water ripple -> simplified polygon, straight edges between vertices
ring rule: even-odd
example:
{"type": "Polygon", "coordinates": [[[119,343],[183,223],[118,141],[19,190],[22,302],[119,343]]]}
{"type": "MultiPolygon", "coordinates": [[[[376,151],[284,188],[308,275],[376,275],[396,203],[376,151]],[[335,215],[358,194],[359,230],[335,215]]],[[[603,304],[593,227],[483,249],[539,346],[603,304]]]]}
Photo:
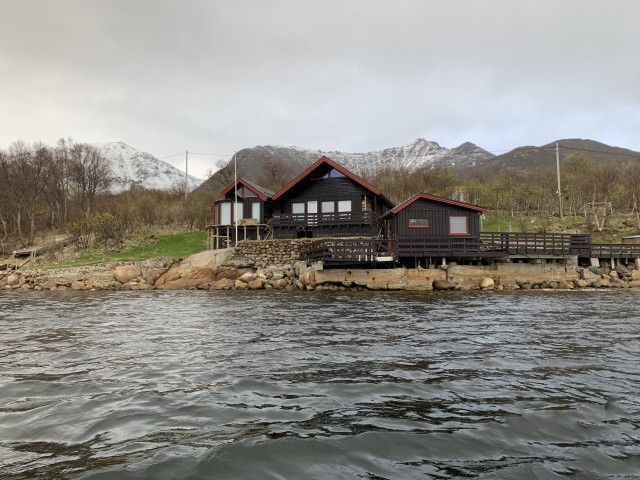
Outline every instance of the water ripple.
{"type": "Polygon", "coordinates": [[[639,292],[602,292],[534,292],[499,294],[460,294],[249,292],[0,292],[0,477],[4,479],[275,478],[640,478],[640,359],[639,292]]]}

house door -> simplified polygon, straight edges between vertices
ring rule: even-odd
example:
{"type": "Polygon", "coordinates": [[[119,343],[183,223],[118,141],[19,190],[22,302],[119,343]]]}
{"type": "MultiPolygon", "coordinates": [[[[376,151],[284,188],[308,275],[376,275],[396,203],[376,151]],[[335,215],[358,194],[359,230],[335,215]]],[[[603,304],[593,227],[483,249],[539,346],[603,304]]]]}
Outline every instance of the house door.
{"type": "Polygon", "coordinates": [[[318,207],[318,202],[316,201],[308,201],[307,204],[307,224],[310,225],[316,225],[317,221],[318,207]]]}

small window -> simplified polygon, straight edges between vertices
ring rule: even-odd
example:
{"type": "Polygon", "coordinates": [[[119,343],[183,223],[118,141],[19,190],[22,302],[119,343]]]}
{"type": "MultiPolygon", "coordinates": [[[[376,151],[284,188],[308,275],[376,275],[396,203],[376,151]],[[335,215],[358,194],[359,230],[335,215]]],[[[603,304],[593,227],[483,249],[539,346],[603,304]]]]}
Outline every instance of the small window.
{"type": "Polygon", "coordinates": [[[292,213],[295,214],[304,214],[305,212],[305,203],[292,203],[292,213]]]}
{"type": "Polygon", "coordinates": [[[469,234],[468,227],[468,216],[450,216],[449,218],[450,230],[450,234],[455,235],[465,235],[469,234]]]}
{"type": "Polygon", "coordinates": [[[430,228],[429,219],[427,218],[410,218],[409,221],[409,227],[412,228],[430,228]]]}
{"type": "Polygon", "coordinates": [[[341,178],[345,177],[345,175],[335,169],[332,169],[326,174],[321,178],[341,178]]]}

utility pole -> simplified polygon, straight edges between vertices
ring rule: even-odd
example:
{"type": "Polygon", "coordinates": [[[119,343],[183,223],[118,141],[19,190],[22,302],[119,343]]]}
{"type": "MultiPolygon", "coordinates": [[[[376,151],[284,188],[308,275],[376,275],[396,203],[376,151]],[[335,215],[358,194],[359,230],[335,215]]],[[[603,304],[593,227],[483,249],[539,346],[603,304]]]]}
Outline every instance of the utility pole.
{"type": "Polygon", "coordinates": [[[557,192],[558,196],[559,218],[562,219],[563,217],[563,202],[561,189],[560,168],[560,164],[559,145],[556,141],[556,157],[557,179],[557,192]]]}
{"type": "Polygon", "coordinates": [[[237,176],[237,163],[236,152],[234,152],[234,199],[233,217],[235,225],[235,247],[237,247],[238,241],[238,220],[237,216],[238,210],[237,212],[238,199],[237,176]]]}
{"type": "Polygon", "coordinates": [[[187,200],[188,188],[188,150],[186,150],[185,153],[185,200],[187,200]]]}

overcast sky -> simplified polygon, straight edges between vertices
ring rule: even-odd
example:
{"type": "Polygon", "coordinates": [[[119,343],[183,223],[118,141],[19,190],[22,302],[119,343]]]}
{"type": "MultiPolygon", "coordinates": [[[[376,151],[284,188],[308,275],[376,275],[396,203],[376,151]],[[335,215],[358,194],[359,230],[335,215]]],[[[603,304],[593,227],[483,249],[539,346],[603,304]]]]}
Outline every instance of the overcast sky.
{"type": "MultiPolygon", "coordinates": [[[[257,145],[292,145],[314,149],[363,152],[404,145],[421,136],[451,148],[469,140],[494,153],[524,145],[540,145],[562,138],[588,138],[640,151],[640,0],[627,0],[159,0],[0,0],[0,149],[19,139],[53,144],[61,136],[84,142],[120,141],[159,157],[185,152],[232,154],[236,150],[257,145]]],[[[190,173],[202,176],[218,157],[190,155],[190,173]]],[[[184,169],[184,158],[176,157],[165,159],[184,169]]]]}

